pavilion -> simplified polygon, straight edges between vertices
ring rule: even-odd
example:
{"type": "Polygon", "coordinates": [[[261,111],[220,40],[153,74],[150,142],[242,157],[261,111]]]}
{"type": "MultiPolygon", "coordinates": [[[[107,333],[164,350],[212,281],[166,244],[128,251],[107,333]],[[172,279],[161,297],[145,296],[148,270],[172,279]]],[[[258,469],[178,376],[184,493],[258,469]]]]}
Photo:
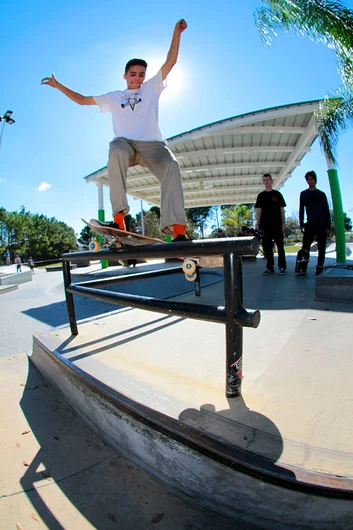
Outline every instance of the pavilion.
{"type": "MultiPolygon", "coordinates": [[[[314,112],[319,108],[320,100],[310,101],[269,108],[228,118],[181,133],[168,139],[167,144],[176,157],[180,165],[186,208],[228,204],[254,204],[258,193],[263,190],[262,175],[269,172],[272,176],[274,189],[280,189],[298,166],[319,135],[314,112]]],[[[156,177],[146,168],[138,165],[128,169],[127,194],[160,207],[160,186],[156,177]]],[[[336,225],[337,261],[346,262],[346,257],[342,202],[337,171],[326,155],[335,220],[342,219],[342,226],[336,225]]],[[[85,177],[87,183],[95,182],[98,187],[98,218],[104,221],[103,186],[109,186],[107,167],[104,167],[85,177]]]]}

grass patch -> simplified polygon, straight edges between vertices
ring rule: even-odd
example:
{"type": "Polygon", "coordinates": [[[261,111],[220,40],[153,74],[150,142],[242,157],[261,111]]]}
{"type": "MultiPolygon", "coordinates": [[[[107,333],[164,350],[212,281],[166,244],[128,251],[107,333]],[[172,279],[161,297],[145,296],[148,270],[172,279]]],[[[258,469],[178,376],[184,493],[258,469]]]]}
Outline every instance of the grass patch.
{"type": "Polygon", "coordinates": [[[297,253],[302,247],[302,245],[285,245],[284,248],[286,253],[297,253]]]}
{"type": "Polygon", "coordinates": [[[49,265],[42,265],[34,268],[42,269],[46,269],[49,268],[62,266],[62,262],[58,262],[56,263],[52,263],[49,265]]]}

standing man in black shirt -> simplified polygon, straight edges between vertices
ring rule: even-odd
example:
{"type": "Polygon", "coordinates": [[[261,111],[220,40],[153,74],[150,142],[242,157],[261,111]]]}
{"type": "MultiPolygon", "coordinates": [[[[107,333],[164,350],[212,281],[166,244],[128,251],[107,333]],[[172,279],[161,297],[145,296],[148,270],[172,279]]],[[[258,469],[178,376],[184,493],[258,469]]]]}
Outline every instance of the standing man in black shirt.
{"type": "Polygon", "coordinates": [[[286,261],[283,240],[283,234],[285,230],[284,208],[286,204],[282,195],[279,191],[272,189],[272,176],[269,174],[263,174],[262,181],[266,190],[258,194],[255,206],[256,210],[256,229],[258,232],[261,228],[263,234],[262,238],[263,250],[268,263],[263,275],[267,276],[274,274],[274,265],[273,242],[275,242],[278,250],[278,265],[281,276],[286,274],[286,261]]]}
{"type": "Polygon", "coordinates": [[[304,233],[302,247],[309,255],[311,245],[316,235],[318,246],[318,257],[316,271],[316,275],[322,274],[325,257],[326,245],[326,238],[330,235],[331,221],[328,203],[325,193],[316,188],[317,176],[314,171],[309,171],[304,175],[309,187],[300,193],[299,221],[302,233],[304,233]],[[306,211],[306,223],[304,223],[304,208],[306,211]]]}

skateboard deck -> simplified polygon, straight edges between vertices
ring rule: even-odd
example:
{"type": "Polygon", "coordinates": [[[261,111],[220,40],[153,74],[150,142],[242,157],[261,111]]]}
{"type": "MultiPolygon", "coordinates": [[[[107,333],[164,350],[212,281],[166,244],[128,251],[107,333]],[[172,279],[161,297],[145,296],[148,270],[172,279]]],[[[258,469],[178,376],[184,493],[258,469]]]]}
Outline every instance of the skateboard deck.
{"type": "Polygon", "coordinates": [[[306,275],[307,271],[308,264],[310,259],[310,255],[308,251],[306,249],[302,249],[298,251],[296,259],[295,274],[298,275],[306,275]]]}
{"type": "MultiPolygon", "coordinates": [[[[132,232],[125,231],[117,228],[101,226],[94,218],[89,221],[82,218],[82,221],[95,232],[103,237],[104,244],[92,239],[89,245],[89,251],[97,252],[103,247],[114,248],[122,246],[120,245],[135,246],[149,245],[166,242],[157,238],[153,238],[132,232]]],[[[181,257],[176,259],[183,261],[182,269],[187,280],[192,281],[196,280],[197,276],[197,268],[204,267],[208,268],[219,267],[223,267],[223,256],[204,256],[188,258],[181,257]]]]}
{"type": "MultiPolygon", "coordinates": [[[[130,232],[111,227],[104,227],[99,224],[94,218],[90,222],[82,218],[82,221],[94,231],[98,234],[103,236],[107,243],[111,243],[111,246],[114,246],[114,243],[121,243],[130,246],[136,246],[149,245],[159,243],[166,243],[163,240],[146,236],[132,232],[130,232]]],[[[90,250],[95,251],[99,251],[92,247],[94,246],[93,244],[90,250]]]]}

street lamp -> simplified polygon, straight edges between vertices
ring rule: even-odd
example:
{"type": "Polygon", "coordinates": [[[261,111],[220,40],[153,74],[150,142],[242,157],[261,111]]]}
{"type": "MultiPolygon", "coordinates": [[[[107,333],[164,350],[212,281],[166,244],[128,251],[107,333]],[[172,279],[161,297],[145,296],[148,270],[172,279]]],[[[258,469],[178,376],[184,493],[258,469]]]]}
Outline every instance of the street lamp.
{"type": "Polygon", "coordinates": [[[2,121],[3,123],[0,136],[0,149],[1,147],[4,130],[5,123],[7,123],[10,125],[14,124],[15,122],[16,121],[12,119],[11,116],[13,112],[10,110],[9,110],[2,116],[0,116],[0,122],[2,121]]]}

